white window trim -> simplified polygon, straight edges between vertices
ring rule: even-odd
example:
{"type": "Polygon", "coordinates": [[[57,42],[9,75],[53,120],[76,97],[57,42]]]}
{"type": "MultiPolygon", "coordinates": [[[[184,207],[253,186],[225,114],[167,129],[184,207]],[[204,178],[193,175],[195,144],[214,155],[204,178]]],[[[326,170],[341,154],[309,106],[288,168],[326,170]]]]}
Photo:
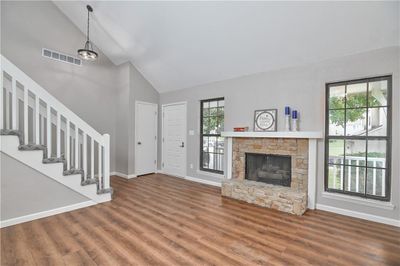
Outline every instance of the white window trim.
{"type": "Polygon", "coordinates": [[[365,206],[383,209],[389,210],[393,210],[395,209],[395,205],[391,202],[387,202],[365,198],[358,197],[354,196],[351,196],[340,193],[328,192],[324,191],[323,193],[322,191],[322,197],[328,199],[339,200],[345,202],[356,204],[364,205],[365,206]]]}

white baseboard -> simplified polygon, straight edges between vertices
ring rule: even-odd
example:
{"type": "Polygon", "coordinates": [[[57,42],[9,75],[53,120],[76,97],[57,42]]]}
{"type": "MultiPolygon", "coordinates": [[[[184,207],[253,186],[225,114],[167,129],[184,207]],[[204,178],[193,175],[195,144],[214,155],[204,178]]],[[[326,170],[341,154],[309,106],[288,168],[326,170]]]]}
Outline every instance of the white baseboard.
{"type": "Polygon", "coordinates": [[[374,215],[349,210],[330,206],[321,204],[316,204],[317,209],[335,213],[348,216],[362,219],[371,221],[390,225],[400,227],[400,220],[393,219],[374,215]]]}
{"type": "Polygon", "coordinates": [[[114,175],[127,179],[135,178],[138,177],[134,174],[129,174],[129,175],[122,173],[114,171],[115,172],[111,172],[110,175],[112,176],[114,175]]]}
{"type": "Polygon", "coordinates": [[[67,212],[78,209],[98,204],[96,202],[89,200],[91,201],[87,201],[75,204],[62,207],[50,210],[40,212],[23,216],[10,219],[6,220],[0,222],[0,228],[2,228],[30,221],[35,220],[62,213],[67,212]]]}
{"type": "Polygon", "coordinates": [[[192,177],[188,176],[186,176],[185,179],[188,180],[196,182],[205,184],[214,186],[219,187],[221,187],[221,182],[217,182],[203,179],[199,178],[192,177]]]}

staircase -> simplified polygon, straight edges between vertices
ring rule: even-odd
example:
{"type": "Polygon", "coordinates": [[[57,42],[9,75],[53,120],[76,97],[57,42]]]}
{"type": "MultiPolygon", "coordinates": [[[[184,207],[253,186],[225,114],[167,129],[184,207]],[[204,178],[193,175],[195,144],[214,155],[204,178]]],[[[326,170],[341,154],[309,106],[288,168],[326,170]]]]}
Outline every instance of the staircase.
{"type": "Polygon", "coordinates": [[[3,56],[1,56],[1,86],[2,90],[0,94],[0,151],[6,154],[87,197],[96,203],[111,201],[112,188],[110,186],[110,136],[106,134],[102,135],[95,130],[60,102],[3,56]]]}

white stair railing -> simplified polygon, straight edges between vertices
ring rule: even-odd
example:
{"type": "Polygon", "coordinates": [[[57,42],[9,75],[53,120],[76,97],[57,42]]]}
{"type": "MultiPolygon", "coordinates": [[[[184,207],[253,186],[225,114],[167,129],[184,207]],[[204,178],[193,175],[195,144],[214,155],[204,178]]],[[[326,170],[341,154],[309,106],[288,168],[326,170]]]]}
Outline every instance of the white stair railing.
{"type": "Polygon", "coordinates": [[[67,170],[84,170],[84,180],[99,178],[99,189],[106,190],[110,188],[110,136],[107,134],[102,135],[94,129],[50,94],[1,54],[1,80],[0,107],[0,128],[4,129],[17,130],[23,133],[24,144],[46,145],[48,158],[58,158],[62,157],[66,160],[67,170]]]}

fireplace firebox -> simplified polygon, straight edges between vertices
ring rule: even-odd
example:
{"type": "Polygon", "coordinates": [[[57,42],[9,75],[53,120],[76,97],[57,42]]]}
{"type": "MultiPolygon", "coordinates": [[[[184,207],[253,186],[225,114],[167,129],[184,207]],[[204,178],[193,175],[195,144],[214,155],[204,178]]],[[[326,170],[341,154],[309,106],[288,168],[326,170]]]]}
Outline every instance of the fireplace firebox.
{"type": "Polygon", "coordinates": [[[290,187],[291,185],[291,156],[281,155],[268,154],[246,153],[245,156],[245,179],[259,182],[290,187]]]}

